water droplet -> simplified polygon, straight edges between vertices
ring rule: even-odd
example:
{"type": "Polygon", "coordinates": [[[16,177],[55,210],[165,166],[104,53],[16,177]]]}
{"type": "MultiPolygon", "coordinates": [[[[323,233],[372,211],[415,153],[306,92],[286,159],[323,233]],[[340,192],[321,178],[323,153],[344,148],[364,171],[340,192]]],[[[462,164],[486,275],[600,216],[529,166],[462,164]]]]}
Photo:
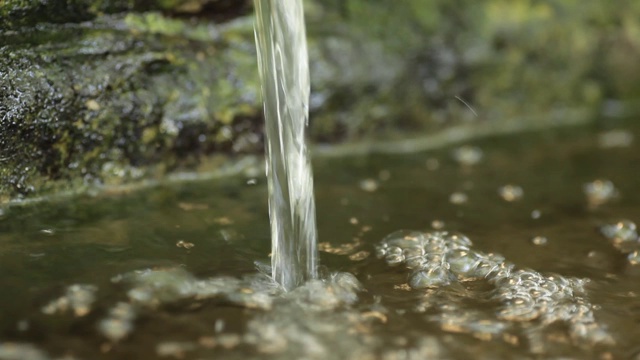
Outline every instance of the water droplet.
{"type": "Polygon", "coordinates": [[[502,199],[508,202],[518,201],[523,197],[524,193],[523,189],[519,186],[510,184],[503,186],[498,189],[498,193],[502,199]]]}

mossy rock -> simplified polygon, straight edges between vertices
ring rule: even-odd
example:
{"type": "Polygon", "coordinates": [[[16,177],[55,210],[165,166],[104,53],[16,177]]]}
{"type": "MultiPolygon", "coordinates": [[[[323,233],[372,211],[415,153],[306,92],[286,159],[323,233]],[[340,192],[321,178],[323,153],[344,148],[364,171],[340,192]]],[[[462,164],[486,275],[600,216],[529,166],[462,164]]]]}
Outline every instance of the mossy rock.
{"type": "MultiPolygon", "coordinates": [[[[7,0],[0,5],[0,108],[0,201],[7,202],[60,192],[160,178],[178,171],[195,171],[213,157],[260,153],[263,149],[261,109],[250,2],[214,0],[120,0],[30,1],[7,0]]],[[[483,2],[458,1],[319,0],[306,2],[312,82],[310,137],[317,143],[330,144],[410,137],[461,128],[470,131],[499,132],[503,129],[585,122],[594,119],[606,98],[635,102],[640,94],[640,6],[633,1],[613,4],[600,0],[586,4],[575,1],[492,0],[483,2]]]]}

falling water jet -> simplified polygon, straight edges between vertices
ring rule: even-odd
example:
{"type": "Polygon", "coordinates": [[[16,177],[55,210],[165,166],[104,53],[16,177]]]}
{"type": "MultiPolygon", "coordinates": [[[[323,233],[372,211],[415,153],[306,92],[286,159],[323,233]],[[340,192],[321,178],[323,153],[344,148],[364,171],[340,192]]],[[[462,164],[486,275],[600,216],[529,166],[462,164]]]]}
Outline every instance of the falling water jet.
{"type": "Polygon", "coordinates": [[[266,126],[266,169],[268,184],[272,247],[272,277],[288,291],[317,276],[317,259],[315,209],[313,190],[313,179],[305,139],[305,130],[308,124],[308,105],[310,85],[306,39],[302,0],[254,0],[256,15],[255,31],[266,126]]]}

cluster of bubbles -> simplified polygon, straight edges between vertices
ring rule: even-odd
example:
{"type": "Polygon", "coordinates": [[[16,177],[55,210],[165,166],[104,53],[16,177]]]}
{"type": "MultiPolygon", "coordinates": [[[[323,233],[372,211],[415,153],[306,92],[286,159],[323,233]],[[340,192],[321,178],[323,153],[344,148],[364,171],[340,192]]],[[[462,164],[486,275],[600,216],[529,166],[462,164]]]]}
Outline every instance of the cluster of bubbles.
{"type": "MultiPolygon", "coordinates": [[[[391,266],[404,266],[410,271],[408,281],[409,286],[414,289],[423,289],[427,291],[448,286],[460,286],[464,281],[481,280],[486,281],[492,288],[488,293],[486,300],[500,305],[494,318],[475,322],[466,320],[465,326],[486,325],[487,329],[499,329],[506,324],[536,321],[540,326],[541,331],[546,327],[560,322],[567,325],[569,335],[573,340],[591,343],[610,344],[613,340],[596,321],[592,310],[593,306],[588,300],[585,290],[586,280],[555,275],[545,275],[532,270],[519,269],[500,255],[473,250],[471,241],[465,235],[443,231],[426,232],[408,231],[398,231],[387,236],[377,247],[377,256],[382,258],[391,266]]],[[[480,334],[491,335],[491,331],[487,332],[475,332],[480,334]]],[[[481,293],[473,295],[482,297],[481,293]]]]}
{"type": "Polygon", "coordinates": [[[640,264],[640,238],[638,235],[636,224],[632,221],[623,219],[613,223],[604,225],[600,227],[600,230],[603,235],[610,240],[614,247],[622,253],[627,255],[628,262],[632,265],[640,264]]]}
{"type": "Polygon", "coordinates": [[[15,343],[8,342],[6,343],[0,343],[0,359],[7,360],[21,360],[25,359],[36,360],[50,360],[51,358],[45,353],[31,344],[15,343]]]}
{"type": "Polygon", "coordinates": [[[596,207],[604,204],[614,199],[619,196],[619,192],[615,186],[610,180],[602,179],[598,179],[591,182],[585,183],[583,186],[583,191],[586,195],[589,206],[596,207]]]}
{"type": "Polygon", "coordinates": [[[81,317],[87,315],[91,310],[92,305],[96,299],[97,286],[86,284],[74,284],[66,288],[64,295],[50,302],[40,310],[45,314],[50,315],[71,312],[76,316],[81,317]]]}

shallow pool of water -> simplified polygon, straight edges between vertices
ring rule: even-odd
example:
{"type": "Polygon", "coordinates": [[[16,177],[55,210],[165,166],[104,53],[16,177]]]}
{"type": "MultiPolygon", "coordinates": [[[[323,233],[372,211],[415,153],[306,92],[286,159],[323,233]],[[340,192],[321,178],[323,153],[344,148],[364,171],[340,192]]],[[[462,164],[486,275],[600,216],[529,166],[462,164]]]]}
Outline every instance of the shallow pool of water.
{"type": "Polygon", "coordinates": [[[604,236],[600,228],[624,219],[640,224],[640,198],[637,166],[640,160],[637,125],[624,121],[607,128],[583,128],[483,140],[427,153],[315,160],[315,176],[322,279],[286,294],[267,279],[270,245],[265,178],[241,176],[208,182],[191,182],[123,194],[78,198],[71,201],[5,209],[0,222],[0,359],[278,358],[416,359],[421,358],[634,358],[640,350],[640,281],[640,267],[633,258],[637,237],[621,245],[620,234],[604,236]],[[488,271],[472,277],[467,263],[421,239],[421,249],[401,243],[402,260],[394,262],[379,248],[404,242],[402,234],[382,242],[387,235],[403,228],[432,236],[440,231],[463,233],[474,244],[465,246],[464,256],[488,257],[510,272],[503,279],[488,271]],[[429,273],[412,282],[416,268],[408,262],[417,250],[428,265],[440,260],[448,270],[445,281],[430,282],[429,273]],[[528,292],[525,300],[509,293],[514,289],[528,292]]]}

